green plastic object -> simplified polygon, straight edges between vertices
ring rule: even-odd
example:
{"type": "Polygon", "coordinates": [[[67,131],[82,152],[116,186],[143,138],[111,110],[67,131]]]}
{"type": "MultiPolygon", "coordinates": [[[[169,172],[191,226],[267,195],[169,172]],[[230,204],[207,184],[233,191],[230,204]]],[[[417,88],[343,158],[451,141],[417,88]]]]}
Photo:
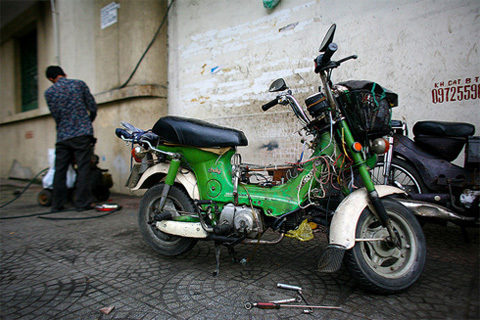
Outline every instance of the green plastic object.
{"type": "Polygon", "coordinates": [[[265,8],[270,9],[272,9],[277,6],[280,1],[281,0],[263,0],[263,4],[265,8]]]}

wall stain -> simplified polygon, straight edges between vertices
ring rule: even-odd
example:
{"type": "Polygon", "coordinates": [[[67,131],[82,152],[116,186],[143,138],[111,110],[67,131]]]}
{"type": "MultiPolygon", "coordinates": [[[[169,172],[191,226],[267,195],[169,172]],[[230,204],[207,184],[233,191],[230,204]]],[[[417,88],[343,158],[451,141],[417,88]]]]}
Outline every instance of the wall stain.
{"type": "Polygon", "coordinates": [[[271,151],[275,149],[278,149],[279,148],[279,144],[277,142],[273,141],[272,141],[267,144],[262,145],[260,148],[261,149],[267,148],[266,149],[268,150],[266,151],[271,151]]]}

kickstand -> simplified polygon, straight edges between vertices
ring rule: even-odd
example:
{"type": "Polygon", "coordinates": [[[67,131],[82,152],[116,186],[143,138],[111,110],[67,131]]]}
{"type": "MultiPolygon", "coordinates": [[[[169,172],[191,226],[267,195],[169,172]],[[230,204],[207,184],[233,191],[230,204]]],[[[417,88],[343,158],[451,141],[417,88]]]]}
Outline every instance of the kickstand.
{"type": "Polygon", "coordinates": [[[215,277],[219,275],[220,263],[220,243],[217,241],[215,241],[215,251],[216,265],[216,269],[213,273],[214,278],[215,277]]]}
{"type": "Polygon", "coordinates": [[[239,263],[241,260],[237,258],[236,252],[233,246],[227,246],[229,254],[232,259],[233,262],[235,263],[239,263]]]}

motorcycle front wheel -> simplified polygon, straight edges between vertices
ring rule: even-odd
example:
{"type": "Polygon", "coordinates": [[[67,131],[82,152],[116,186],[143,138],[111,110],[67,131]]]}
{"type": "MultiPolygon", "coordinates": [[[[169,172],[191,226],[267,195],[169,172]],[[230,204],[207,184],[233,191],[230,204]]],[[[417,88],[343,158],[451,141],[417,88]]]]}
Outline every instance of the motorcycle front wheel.
{"type": "Polygon", "coordinates": [[[414,215],[404,206],[393,200],[382,200],[390,218],[393,229],[399,240],[397,245],[390,241],[360,241],[364,239],[384,239],[390,237],[388,232],[367,207],[362,213],[356,226],[356,237],[357,241],[354,247],[346,252],[345,261],[346,266],[354,279],[365,289],[374,293],[387,294],[397,293],[410,287],[419,277],[423,270],[426,259],[426,241],[421,227],[414,215]]]}
{"type": "MultiPolygon", "coordinates": [[[[150,247],[162,255],[169,256],[176,256],[190,251],[198,241],[190,238],[185,238],[167,234],[158,230],[152,221],[155,214],[158,213],[157,210],[165,184],[161,183],[152,187],[146,192],[141,201],[139,209],[138,220],[140,231],[144,239],[150,247]]],[[[190,214],[195,212],[193,202],[185,192],[176,186],[172,186],[169,191],[166,203],[164,209],[169,211],[175,216],[177,216],[189,213],[190,214]]]]}

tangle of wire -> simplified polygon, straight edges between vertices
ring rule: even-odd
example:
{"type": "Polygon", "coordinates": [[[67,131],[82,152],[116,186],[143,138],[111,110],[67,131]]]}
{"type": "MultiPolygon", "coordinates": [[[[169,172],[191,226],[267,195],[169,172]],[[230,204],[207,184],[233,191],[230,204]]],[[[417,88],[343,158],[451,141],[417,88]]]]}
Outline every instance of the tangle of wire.
{"type": "MultiPolygon", "coordinates": [[[[327,197],[327,185],[337,190],[341,190],[343,186],[349,190],[356,188],[355,183],[355,177],[353,169],[353,160],[349,157],[346,146],[344,130],[342,128],[341,135],[341,143],[340,147],[341,153],[337,155],[337,148],[333,148],[333,153],[330,155],[324,155],[313,157],[305,161],[290,164],[298,167],[296,172],[301,172],[307,163],[312,162],[312,166],[311,175],[308,174],[303,176],[297,189],[297,200],[300,208],[304,209],[314,204],[315,199],[321,199],[327,197]],[[303,186],[308,183],[307,199],[307,205],[302,205],[300,194],[303,186]],[[313,188],[314,181],[318,186],[313,188]],[[345,177],[348,172],[349,178],[345,177]]],[[[333,121],[330,113],[331,124],[330,127],[330,139],[327,145],[319,152],[320,154],[329,148],[334,141],[333,136],[333,121]]],[[[288,177],[288,179],[298,177],[298,173],[295,177],[288,177]]],[[[304,151],[302,147],[302,156],[304,151]]]]}

